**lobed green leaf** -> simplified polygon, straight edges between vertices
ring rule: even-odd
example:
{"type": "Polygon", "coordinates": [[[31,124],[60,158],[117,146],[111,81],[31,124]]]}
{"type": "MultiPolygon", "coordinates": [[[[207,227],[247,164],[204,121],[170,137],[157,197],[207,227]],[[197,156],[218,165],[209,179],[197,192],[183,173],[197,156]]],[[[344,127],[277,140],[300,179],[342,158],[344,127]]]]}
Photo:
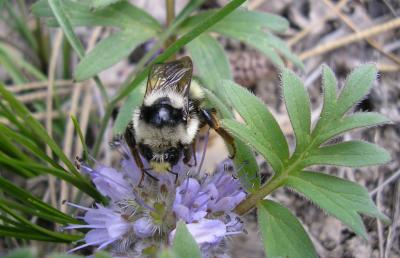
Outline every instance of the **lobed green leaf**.
{"type": "Polygon", "coordinates": [[[277,174],[281,173],[283,169],[283,162],[272,147],[271,144],[265,141],[259,131],[252,130],[248,127],[234,120],[230,119],[223,119],[221,122],[223,127],[227,129],[232,135],[236,137],[240,140],[245,144],[252,147],[256,151],[262,155],[269,163],[273,169],[277,174]]]}
{"type": "Polygon", "coordinates": [[[322,82],[323,88],[324,99],[323,108],[321,113],[321,117],[325,117],[330,118],[332,114],[336,113],[335,112],[334,109],[336,104],[337,96],[337,91],[336,93],[337,86],[337,82],[335,76],[333,72],[329,67],[324,65],[323,68],[322,82]]]}
{"type": "Polygon", "coordinates": [[[320,132],[320,134],[316,136],[318,140],[318,142],[322,143],[332,138],[342,134],[348,131],[359,128],[375,126],[390,123],[390,120],[384,116],[378,113],[370,112],[358,112],[342,118],[335,121],[325,126],[324,130],[320,132]]]}
{"type": "MultiPolygon", "coordinates": [[[[258,174],[259,168],[254,155],[252,151],[249,146],[248,146],[238,138],[235,138],[235,142],[237,151],[234,161],[236,168],[240,168],[238,175],[241,181],[243,187],[250,192],[256,191],[260,186],[260,178],[258,174]]],[[[232,119],[233,115],[226,105],[212,92],[204,87],[203,89],[206,95],[206,100],[211,103],[212,107],[216,108],[220,117],[232,119]]],[[[192,81],[192,84],[198,82],[192,81]]]]}
{"type": "Polygon", "coordinates": [[[366,64],[358,67],[351,73],[347,79],[344,87],[339,95],[337,102],[336,111],[337,114],[342,115],[368,93],[374,82],[377,76],[377,70],[375,64],[366,64]]]}
{"type": "Polygon", "coordinates": [[[377,165],[387,163],[391,158],[387,151],[381,148],[374,144],[369,143],[360,141],[349,141],[327,146],[312,150],[309,155],[302,163],[305,167],[313,165],[331,165],[351,167],[359,167],[377,165]]]}
{"type": "MultiPolygon", "coordinates": [[[[242,10],[237,10],[210,28],[209,31],[216,32],[222,35],[236,39],[256,48],[269,58],[273,64],[280,68],[284,67],[283,61],[277,53],[281,54],[298,66],[304,68],[299,58],[290,51],[285,42],[280,39],[269,32],[265,32],[265,29],[282,32],[288,28],[288,22],[283,17],[262,12],[249,11],[241,9],[242,10]]],[[[213,14],[215,10],[203,12],[188,19],[183,25],[181,30],[185,31],[192,27],[200,21],[213,14]]]]}
{"type": "Polygon", "coordinates": [[[283,93],[286,106],[289,117],[295,134],[296,140],[296,152],[300,152],[304,150],[309,143],[311,139],[311,117],[310,102],[309,97],[305,88],[301,80],[292,72],[286,69],[282,72],[282,79],[283,93]]]}
{"type": "Polygon", "coordinates": [[[289,149],[284,135],[277,122],[261,100],[253,94],[239,85],[231,81],[225,80],[222,83],[223,94],[228,98],[231,105],[241,116],[251,131],[256,131],[263,140],[262,142],[270,148],[274,153],[277,156],[283,161],[289,160],[289,149]]]}
{"type": "Polygon", "coordinates": [[[359,235],[367,239],[368,236],[359,213],[369,215],[380,219],[385,222],[389,220],[386,216],[379,212],[377,208],[374,204],[365,188],[353,182],[345,180],[332,176],[319,173],[303,171],[295,175],[290,175],[285,184],[304,195],[314,203],[323,209],[329,214],[337,218],[359,235]]]}
{"type": "Polygon", "coordinates": [[[316,257],[317,256],[312,243],[304,229],[296,217],[291,214],[286,208],[277,203],[270,200],[263,200],[257,205],[258,222],[263,241],[266,254],[267,257],[307,258],[316,257]]]}

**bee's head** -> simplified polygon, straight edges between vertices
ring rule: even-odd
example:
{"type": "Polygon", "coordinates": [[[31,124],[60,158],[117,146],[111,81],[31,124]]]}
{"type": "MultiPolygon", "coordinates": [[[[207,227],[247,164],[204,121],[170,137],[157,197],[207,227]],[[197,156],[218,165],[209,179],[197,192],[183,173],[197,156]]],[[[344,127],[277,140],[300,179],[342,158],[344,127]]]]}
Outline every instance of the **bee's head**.
{"type": "Polygon", "coordinates": [[[145,104],[141,107],[140,118],[144,120],[147,123],[153,125],[157,127],[170,126],[174,126],[183,121],[183,108],[182,108],[174,104],[169,97],[162,97],[157,99],[153,102],[149,104],[145,102],[145,104]]]}

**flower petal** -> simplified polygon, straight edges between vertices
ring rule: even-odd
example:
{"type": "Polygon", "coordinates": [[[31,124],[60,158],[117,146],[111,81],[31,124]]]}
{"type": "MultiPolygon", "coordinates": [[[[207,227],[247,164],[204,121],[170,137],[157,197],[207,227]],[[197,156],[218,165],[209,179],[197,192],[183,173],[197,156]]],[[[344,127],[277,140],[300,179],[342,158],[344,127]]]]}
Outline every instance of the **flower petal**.
{"type": "MultiPolygon", "coordinates": [[[[198,223],[194,223],[186,224],[188,230],[192,235],[197,243],[201,246],[208,245],[218,245],[222,239],[223,239],[227,232],[225,224],[219,220],[215,220],[201,219],[198,223]]],[[[176,229],[174,229],[170,234],[169,238],[171,243],[173,240],[175,235],[176,229]]]]}
{"type": "Polygon", "coordinates": [[[150,219],[148,218],[138,218],[140,219],[136,220],[133,227],[134,227],[134,231],[137,236],[141,238],[146,238],[152,236],[154,233],[154,226],[150,219]]]}

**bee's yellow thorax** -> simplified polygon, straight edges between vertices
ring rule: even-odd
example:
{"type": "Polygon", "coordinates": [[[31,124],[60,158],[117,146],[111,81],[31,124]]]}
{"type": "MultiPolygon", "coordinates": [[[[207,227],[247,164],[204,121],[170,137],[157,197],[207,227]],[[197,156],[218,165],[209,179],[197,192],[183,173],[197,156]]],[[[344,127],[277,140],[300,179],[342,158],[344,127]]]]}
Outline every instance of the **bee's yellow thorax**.
{"type": "Polygon", "coordinates": [[[150,161],[150,165],[153,171],[160,173],[161,172],[166,172],[166,171],[171,169],[171,165],[168,163],[164,162],[160,162],[150,161]]]}

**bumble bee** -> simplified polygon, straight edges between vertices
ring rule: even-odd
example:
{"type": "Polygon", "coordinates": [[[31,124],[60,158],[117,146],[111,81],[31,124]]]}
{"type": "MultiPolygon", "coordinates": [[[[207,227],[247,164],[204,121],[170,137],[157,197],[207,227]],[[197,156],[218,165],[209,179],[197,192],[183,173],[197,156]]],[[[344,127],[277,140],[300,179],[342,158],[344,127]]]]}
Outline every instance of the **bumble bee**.
{"type": "MultiPolygon", "coordinates": [[[[157,179],[146,171],[151,170],[155,172],[168,172],[175,175],[177,180],[177,173],[172,171],[172,167],[183,157],[183,162],[188,164],[192,157],[195,146],[195,138],[200,128],[207,124],[223,137],[226,142],[231,146],[232,153],[231,158],[236,154],[233,138],[228,132],[221,127],[219,122],[213,109],[205,109],[202,105],[204,98],[204,92],[198,84],[191,84],[193,66],[190,57],[183,57],[181,59],[166,63],[153,65],[150,71],[147,83],[146,91],[142,105],[135,110],[132,119],[125,130],[124,137],[131,150],[133,156],[136,162],[142,171],[141,183],[145,173],[155,179],[157,179]],[[150,168],[145,168],[139,155],[141,155],[149,162],[150,168]]],[[[194,155],[194,161],[196,165],[196,160],[194,155]]]]}

